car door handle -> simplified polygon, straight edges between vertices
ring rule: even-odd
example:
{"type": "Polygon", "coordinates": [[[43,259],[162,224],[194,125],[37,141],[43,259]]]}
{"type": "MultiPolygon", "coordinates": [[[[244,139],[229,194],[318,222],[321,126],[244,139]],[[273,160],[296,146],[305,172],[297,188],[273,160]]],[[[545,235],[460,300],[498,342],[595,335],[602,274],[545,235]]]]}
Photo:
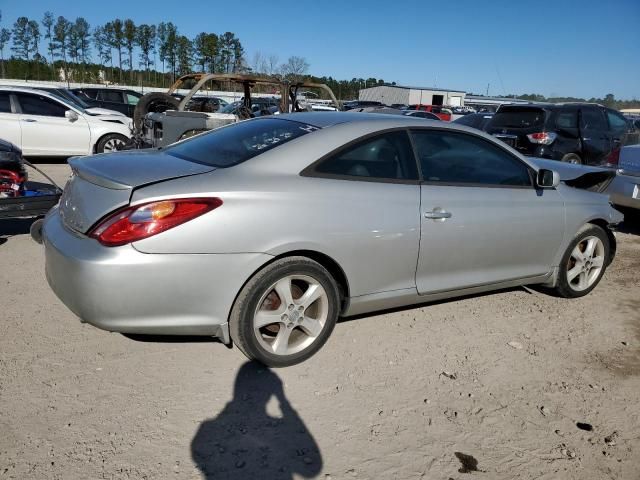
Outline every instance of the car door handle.
{"type": "Polygon", "coordinates": [[[435,211],[424,212],[424,217],[428,219],[446,219],[451,217],[452,216],[451,212],[449,212],[441,210],[433,210],[435,211]]]}
{"type": "Polygon", "coordinates": [[[21,121],[25,122],[34,123],[32,122],[37,122],[37,120],[33,119],[24,119],[21,121]]]}

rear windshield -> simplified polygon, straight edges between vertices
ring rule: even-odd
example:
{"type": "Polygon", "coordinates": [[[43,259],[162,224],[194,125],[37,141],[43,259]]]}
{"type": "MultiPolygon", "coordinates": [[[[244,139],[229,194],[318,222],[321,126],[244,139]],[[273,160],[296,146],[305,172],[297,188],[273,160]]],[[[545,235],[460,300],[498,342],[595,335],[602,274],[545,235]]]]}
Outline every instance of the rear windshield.
{"type": "Polygon", "coordinates": [[[528,128],[542,126],[545,120],[545,110],[536,108],[509,108],[499,110],[493,117],[490,124],[491,128],[528,128]]]}
{"type": "Polygon", "coordinates": [[[293,121],[272,118],[246,121],[220,128],[178,143],[167,148],[166,153],[189,161],[221,168],[236,165],[301,136],[316,131],[318,127],[293,121]]]}

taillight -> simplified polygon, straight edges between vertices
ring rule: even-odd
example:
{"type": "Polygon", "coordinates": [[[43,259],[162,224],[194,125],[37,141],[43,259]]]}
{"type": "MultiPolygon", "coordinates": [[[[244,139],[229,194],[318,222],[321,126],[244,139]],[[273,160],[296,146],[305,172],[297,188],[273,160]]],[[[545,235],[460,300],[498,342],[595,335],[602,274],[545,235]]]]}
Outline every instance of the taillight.
{"type": "Polygon", "coordinates": [[[621,150],[620,148],[614,148],[611,152],[607,158],[606,165],[611,166],[617,166],[619,163],[619,161],[621,150]]]}
{"type": "Polygon", "coordinates": [[[102,244],[109,247],[127,244],[155,235],[191,220],[208,212],[222,205],[222,199],[215,198],[193,198],[173,199],[154,202],[129,207],[115,212],[102,221],[89,232],[89,236],[96,239],[102,244]]]}
{"type": "Polygon", "coordinates": [[[536,133],[528,134],[527,137],[531,143],[541,144],[545,145],[549,145],[554,142],[557,137],[557,134],[552,132],[540,132],[536,133]]]}

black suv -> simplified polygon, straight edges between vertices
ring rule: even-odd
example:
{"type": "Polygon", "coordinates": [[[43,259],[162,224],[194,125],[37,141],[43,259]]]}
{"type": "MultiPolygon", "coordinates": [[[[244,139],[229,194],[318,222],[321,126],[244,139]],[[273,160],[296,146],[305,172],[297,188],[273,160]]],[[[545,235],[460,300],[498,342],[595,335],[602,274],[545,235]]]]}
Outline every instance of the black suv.
{"type": "Polygon", "coordinates": [[[99,107],[118,111],[132,118],[136,106],[139,100],[143,95],[135,91],[129,89],[113,88],[87,87],[82,88],[75,88],[71,91],[81,98],[92,107],[99,107]]]}
{"type": "Polygon", "coordinates": [[[504,105],[500,107],[487,126],[486,131],[526,155],[580,164],[605,165],[617,165],[621,145],[638,143],[638,133],[619,112],[597,104],[575,103],[565,104],[546,104],[504,105]]]}

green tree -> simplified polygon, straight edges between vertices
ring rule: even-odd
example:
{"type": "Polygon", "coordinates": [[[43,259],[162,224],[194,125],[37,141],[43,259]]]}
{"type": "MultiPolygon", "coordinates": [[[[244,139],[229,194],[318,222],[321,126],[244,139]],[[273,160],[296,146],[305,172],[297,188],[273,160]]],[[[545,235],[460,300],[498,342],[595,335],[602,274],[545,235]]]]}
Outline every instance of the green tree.
{"type": "Polygon", "coordinates": [[[123,34],[124,38],[124,45],[128,53],[129,74],[130,82],[134,84],[133,73],[133,53],[134,47],[136,43],[137,34],[137,30],[134,22],[130,19],[126,19],[124,22],[123,34]]]}
{"type": "Polygon", "coordinates": [[[31,43],[29,23],[29,18],[22,16],[15,21],[12,34],[13,38],[13,45],[11,49],[17,58],[22,59],[29,60],[29,56],[31,49],[31,43]]]}
{"type": "Polygon", "coordinates": [[[39,79],[39,70],[42,59],[41,55],[39,53],[39,44],[41,37],[39,26],[38,22],[34,20],[29,20],[28,27],[28,34],[30,38],[30,51],[33,52],[33,57],[35,61],[36,71],[36,78],[39,79]]]}
{"type": "Polygon", "coordinates": [[[2,78],[5,78],[5,69],[4,50],[11,37],[11,31],[6,28],[0,28],[0,60],[1,72],[2,78]]]}
{"type": "Polygon", "coordinates": [[[113,80],[113,60],[112,51],[107,32],[106,27],[99,26],[94,29],[93,36],[93,42],[97,52],[99,60],[102,62],[105,68],[110,64],[111,70],[111,80],[113,80]]]}
{"type": "Polygon", "coordinates": [[[122,83],[122,51],[124,44],[124,36],[123,23],[120,19],[116,19],[111,22],[109,22],[105,25],[108,41],[110,46],[117,51],[118,57],[119,78],[119,82],[122,83]]]}
{"type": "Polygon", "coordinates": [[[215,67],[215,60],[218,53],[218,36],[214,33],[207,33],[203,32],[198,34],[194,40],[194,51],[197,63],[201,68],[201,72],[213,72],[215,67]]]}
{"type": "Polygon", "coordinates": [[[81,63],[82,67],[81,74],[82,81],[84,82],[85,76],[86,64],[90,59],[90,44],[91,32],[89,23],[82,17],[78,17],[72,27],[72,35],[76,52],[75,58],[77,62],[81,63]]]}
{"type": "Polygon", "coordinates": [[[54,53],[53,35],[54,17],[52,12],[48,11],[44,13],[43,19],[41,23],[45,29],[44,36],[45,40],[47,40],[47,51],[49,55],[49,59],[54,77],[55,79],[54,53]]]}
{"type": "Polygon", "coordinates": [[[151,52],[155,53],[155,47],[156,29],[154,25],[141,24],[143,25],[138,26],[136,34],[136,42],[140,49],[140,60],[143,66],[144,65],[148,75],[151,63],[151,52]]]}
{"type": "Polygon", "coordinates": [[[185,36],[178,36],[176,39],[176,55],[178,72],[180,75],[184,75],[190,73],[192,68],[193,58],[193,49],[191,41],[185,36]]]}
{"type": "Polygon", "coordinates": [[[67,54],[69,46],[69,40],[71,29],[71,24],[64,16],[59,16],[54,27],[54,35],[53,39],[54,45],[54,51],[63,62],[63,69],[65,77],[65,80],[69,81],[69,74],[67,60],[67,54]]]}

